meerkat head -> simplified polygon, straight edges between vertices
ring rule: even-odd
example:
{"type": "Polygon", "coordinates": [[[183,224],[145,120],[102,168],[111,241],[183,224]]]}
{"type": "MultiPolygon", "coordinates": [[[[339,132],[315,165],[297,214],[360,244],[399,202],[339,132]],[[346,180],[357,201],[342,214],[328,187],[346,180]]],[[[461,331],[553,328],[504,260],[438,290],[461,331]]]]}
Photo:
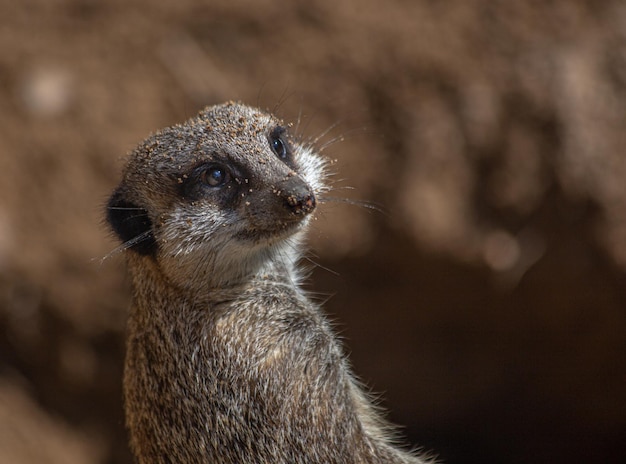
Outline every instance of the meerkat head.
{"type": "Polygon", "coordinates": [[[269,259],[277,257],[293,257],[295,242],[316,207],[318,193],[323,190],[324,161],[309,148],[297,143],[290,137],[287,126],[269,114],[240,104],[229,103],[207,108],[186,123],[165,129],[151,136],[132,152],[121,183],[110,198],[107,211],[107,219],[112,228],[131,253],[153,260],[173,283],[183,286],[221,284],[234,281],[259,268],[269,259]]]}

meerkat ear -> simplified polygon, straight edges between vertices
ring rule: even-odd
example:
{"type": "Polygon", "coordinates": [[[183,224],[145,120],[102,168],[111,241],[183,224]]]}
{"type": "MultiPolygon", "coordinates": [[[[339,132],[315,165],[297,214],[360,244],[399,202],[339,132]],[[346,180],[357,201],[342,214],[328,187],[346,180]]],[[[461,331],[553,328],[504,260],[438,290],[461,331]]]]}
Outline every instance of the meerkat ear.
{"type": "Polygon", "coordinates": [[[114,231],[126,247],[142,255],[156,255],[157,246],[153,232],[153,226],[146,209],[140,207],[124,198],[123,193],[119,187],[111,196],[107,205],[107,210],[106,219],[114,231]]]}

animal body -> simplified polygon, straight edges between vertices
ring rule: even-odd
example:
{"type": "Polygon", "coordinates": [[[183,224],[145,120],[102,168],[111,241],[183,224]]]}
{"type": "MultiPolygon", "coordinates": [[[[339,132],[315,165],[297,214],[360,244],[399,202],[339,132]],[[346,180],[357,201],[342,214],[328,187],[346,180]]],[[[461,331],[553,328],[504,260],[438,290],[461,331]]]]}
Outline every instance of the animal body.
{"type": "Polygon", "coordinates": [[[300,287],[301,277],[297,264],[302,252],[302,236],[325,188],[325,161],[310,148],[293,139],[286,125],[269,114],[236,102],[210,107],[183,124],[164,129],[148,138],[131,153],[120,184],[108,202],[107,219],[125,248],[134,291],[127,332],[127,350],[124,380],[125,408],[132,449],[139,463],[426,463],[423,459],[394,447],[385,426],[358,385],[332,329],[319,308],[300,287]]]}

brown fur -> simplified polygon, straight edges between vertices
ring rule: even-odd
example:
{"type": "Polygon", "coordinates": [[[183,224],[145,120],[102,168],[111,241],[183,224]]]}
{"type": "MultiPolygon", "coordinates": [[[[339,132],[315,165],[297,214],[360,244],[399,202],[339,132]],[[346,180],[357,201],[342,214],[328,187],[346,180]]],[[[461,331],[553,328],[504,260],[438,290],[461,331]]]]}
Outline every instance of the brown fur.
{"type": "Polygon", "coordinates": [[[233,103],[205,109],[198,117],[152,136],[132,153],[122,181],[109,203],[108,219],[122,240],[129,241],[127,255],[134,291],[129,322],[124,386],[127,421],[133,450],[140,463],[418,463],[427,462],[393,447],[382,423],[353,378],[336,337],[317,305],[310,301],[299,286],[300,277],[296,265],[301,251],[300,238],[324,186],[324,162],[310,149],[272,132],[282,124],[271,116],[250,107],[233,103]],[[207,168],[215,165],[231,172],[229,183],[207,188],[207,168]],[[278,136],[291,155],[282,160],[271,146],[278,136]],[[131,240],[140,233],[143,240],[131,240]]]}

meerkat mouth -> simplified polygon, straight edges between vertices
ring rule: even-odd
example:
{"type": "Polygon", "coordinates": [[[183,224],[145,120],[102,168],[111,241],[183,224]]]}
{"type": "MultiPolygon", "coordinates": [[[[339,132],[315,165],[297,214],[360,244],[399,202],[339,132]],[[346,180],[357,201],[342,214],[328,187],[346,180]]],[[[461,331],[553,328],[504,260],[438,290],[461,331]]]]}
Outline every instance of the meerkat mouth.
{"type": "Polygon", "coordinates": [[[265,229],[259,228],[248,229],[237,232],[234,236],[236,239],[247,242],[252,242],[257,244],[262,243],[267,243],[268,245],[282,240],[286,240],[295,235],[303,229],[308,221],[298,218],[298,220],[277,223],[274,227],[265,229]]]}

